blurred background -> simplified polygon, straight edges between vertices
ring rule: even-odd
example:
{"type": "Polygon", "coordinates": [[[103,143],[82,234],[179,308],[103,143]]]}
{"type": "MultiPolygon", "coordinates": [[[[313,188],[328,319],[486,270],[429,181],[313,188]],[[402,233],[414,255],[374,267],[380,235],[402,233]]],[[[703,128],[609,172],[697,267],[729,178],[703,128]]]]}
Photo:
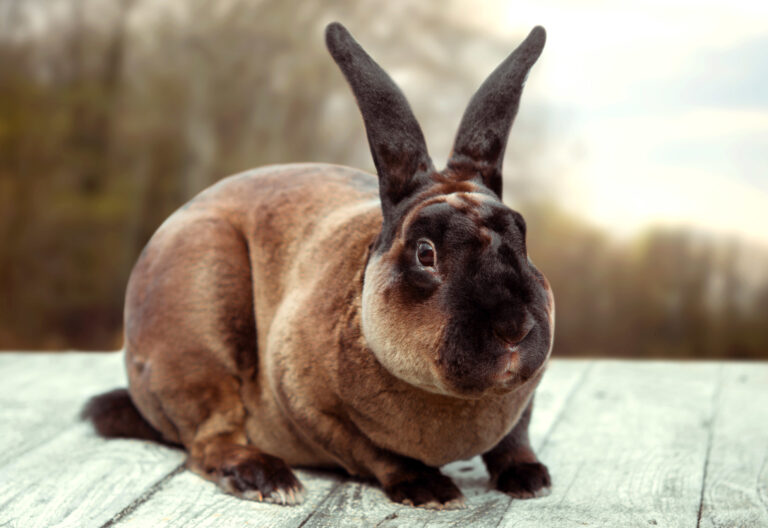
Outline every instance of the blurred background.
{"type": "Polygon", "coordinates": [[[688,358],[768,358],[768,2],[630,0],[623,2],[548,0],[533,2],[406,1],[168,0],[0,0],[0,349],[113,349],[121,347],[122,303],[127,276],[144,243],[169,214],[202,189],[226,175],[260,165],[296,161],[325,161],[374,170],[355,101],[324,47],[323,28],[331,20],[342,21],[403,88],[421,122],[436,166],[443,167],[464,107],[479,84],[537,23],[548,28],[548,46],[530,76],[505,159],[505,200],[528,220],[530,256],[552,281],[558,306],[555,355],[688,358]]]}

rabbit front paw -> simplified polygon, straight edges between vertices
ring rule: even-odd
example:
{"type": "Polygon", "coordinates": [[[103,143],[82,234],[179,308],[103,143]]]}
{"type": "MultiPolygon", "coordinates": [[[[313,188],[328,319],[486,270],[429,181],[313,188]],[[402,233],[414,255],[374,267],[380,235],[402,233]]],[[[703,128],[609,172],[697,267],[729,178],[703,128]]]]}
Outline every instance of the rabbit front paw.
{"type": "Polygon", "coordinates": [[[551,488],[551,479],[547,467],[539,462],[532,463],[522,463],[512,464],[499,475],[496,484],[496,489],[506,493],[515,498],[524,499],[541,497],[549,495],[551,488]]]}
{"type": "Polygon", "coordinates": [[[304,497],[304,489],[289,466],[281,458],[259,453],[232,464],[224,465],[220,470],[219,485],[230,493],[247,499],[286,505],[293,505],[301,503],[304,497]]]}
{"type": "Polygon", "coordinates": [[[437,470],[433,470],[403,481],[384,487],[385,494],[393,501],[412,506],[430,509],[460,509],[465,507],[465,499],[461,492],[451,479],[443,475],[437,470]]]}

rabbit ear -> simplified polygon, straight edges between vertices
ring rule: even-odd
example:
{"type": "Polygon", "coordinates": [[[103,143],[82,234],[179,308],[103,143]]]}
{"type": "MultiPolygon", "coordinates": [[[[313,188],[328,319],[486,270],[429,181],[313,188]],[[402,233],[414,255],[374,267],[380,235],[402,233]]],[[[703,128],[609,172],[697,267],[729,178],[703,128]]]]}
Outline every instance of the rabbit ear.
{"type": "Polygon", "coordinates": [[[326,43],[329,51],[349,83],[355,96],[364,120],[369,144],[379,178],[379,187],[385,221],[389,218],[393,207],[425,181],[433,169],[422,131],[405,97],[389,76],[361,47],[341,24],[334,22],[326,27],[326,43]]]}
{"type": "Polygon", "coordinates": [[[541,54],[546,38],[545,30],[540,26],[536,26],[514,52],[497,67],[475,93],[463,115],[448,164],[449,168],[461,173],[472,172],[479,173],[483,183],[501,198],[502,192],[502,164],[509,131],[517,112],[524,84],[530,69],[541,54]]]}

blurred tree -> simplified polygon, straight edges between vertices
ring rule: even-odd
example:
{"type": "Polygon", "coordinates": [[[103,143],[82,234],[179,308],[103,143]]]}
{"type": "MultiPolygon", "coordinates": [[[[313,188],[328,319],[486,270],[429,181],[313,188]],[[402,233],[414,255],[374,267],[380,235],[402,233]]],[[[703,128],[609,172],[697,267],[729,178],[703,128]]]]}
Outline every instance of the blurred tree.
{"type": "MultiPolygon", "coordinates": [[[[326,22],[343,19],[404,89],[423,125],[437,165],[447,153],[464,104],[489,70],[477,57],[504,58],[510,47],[462,24],[453,4],[360,1],[194,0],[170,3],[159,0],[0,0],[0,348],[112,348],[120,346],[123,288],[138,253],[159,224],[182,203],[223,176],[263,164],[317,160],[373,169],[357,109],[340,74],[327,56],[321,35],[326,22]]],[[[620,243],[558,209],[548,197],[553,183],[538,168],[548,149],[545,108],[534,108],[534,119],[518,123],[508,154],[506,190],[529,221],[531,255],[551,280],[556,293],[558,315],[556,353],[563,355],[765,357],[768,352],[768,278],[752,276],[744,270],[768,264],[768,257],[741,245],[684,231],[654,230],[629,243],[620,243]]]]}

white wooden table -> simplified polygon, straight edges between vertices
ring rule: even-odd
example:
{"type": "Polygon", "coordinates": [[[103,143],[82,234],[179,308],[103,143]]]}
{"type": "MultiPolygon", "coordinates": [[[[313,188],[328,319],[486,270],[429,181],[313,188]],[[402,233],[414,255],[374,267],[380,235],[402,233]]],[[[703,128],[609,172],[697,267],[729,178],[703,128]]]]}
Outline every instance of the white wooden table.
{"type": "Polygon", "coordinates": [[[183,452],[138,440],[103,440],[76,416],[90,395],[126,384],[119,353],[0,354],[0,527],[160,527],[289,526],[316,527],[403,526],[558,527],[562,526],[651,527],[768,527],[768,363],[728,363],[553,360],[538,392],[531,433],[534,445],[553,476],[552,495],[537,500],[514,500],[487,488],[487,475],[478,459],[454,463],[443,469],[455,479],[468,498],[468,508],[456,511],[430,511],[392,504],[378,488],[331,473],[298,470],[308,492],[306,502],[294,508],[235,499],[183,468],[183,452]]]}

